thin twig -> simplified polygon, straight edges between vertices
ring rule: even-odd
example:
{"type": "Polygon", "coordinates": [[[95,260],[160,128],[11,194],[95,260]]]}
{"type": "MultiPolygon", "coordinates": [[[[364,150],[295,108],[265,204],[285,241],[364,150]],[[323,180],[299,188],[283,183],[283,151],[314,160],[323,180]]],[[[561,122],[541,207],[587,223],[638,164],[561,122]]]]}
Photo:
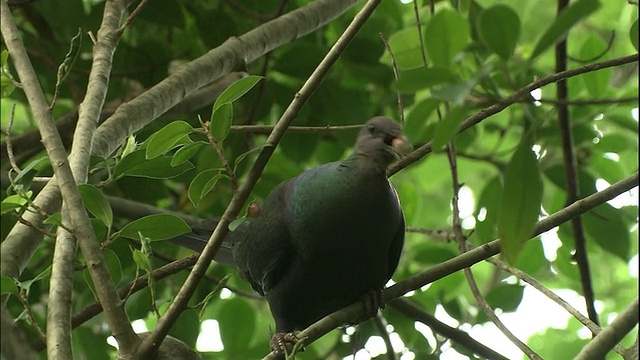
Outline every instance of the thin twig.
{"type": "MultiPolygon", "coordinates": [[[[418,33],[419,42],[420,46],[421,54],[423,62],[423,66],[426,68],[428,66],[428,62],[426,57],[426,53],[422,31],[422,27],[417,0],[413,0],[413,7],[418,33]]],[[[433,15],[433,2],[431,2],[432,9],[431,12],[433,15]]]]}
{"type": "Polygon", "coordinates": [[[28,302],[27,290],[23,288],[18,292],[18,299],[22,304],[25,310],[27,321],[34,329],[42,341],[46,338],[46,334],[37,322],[28,302]]]}
{"type": "MultiPolygon", "coordinates": [[[[393,71],[395,79],[397,83],[399,77],[397,63],[395,57],[391,48],[388,42],[383,33],[378,33],[390,57],[393,71]]],[[[397,99],[397,103],[399,116],[399,121],[402,125],[404,122],[404,116],[402,98],[400,91],[396,90],[397,99]]]]}
{"type": "Polygon", "coordinates": [[[224,151],[220,145],[213,137],[210,130],[210,121],[205,121],[202,125],[205,133],[210,144],[215,151],[231,181],[233,192],[237,191],[238,187],[238,183],[236,175],[232,168],[230,167],[229,163],[224,154],[224,151]]]}
{"type": "MultiPolygon", "coordinates": [[[[334,132],[348,131],[359,130],[362,126],[362,124],[357,124],[355,125],[351,125],[333,126],[329,125],[323,126],[290,126],[287,131],[290,133],[309,133],[330,134],[334,132]]],[[[276,125],[231,125],[231,131],[245,132],[249,133],[270,134],[276,125]]]]}
{"type": "Polygon", "coordinates": [[[141,0],[140,2],[134,10],[130,14],[125,21],[116,31],[116,32],[120,34],[123,33],[126,28],[131,24],[133,20],[142,10],[149,0],[141,0]]]}
{"type": "Polygon", "coordinates": [[[455,240],[455,234],[449,230],[437,229],[427,229],[415,227],[407,226],[405,230],[407,232],[414,233],[418,233],[430,236],[436,238],[440,238],[447,241],[451,241],[455,240]]]}
{"type": "Polygon", "coordinates": [[[8,122],[6,133],[6,142],[7,154],[12,168],[15,172],[19,174],[21,170],[18,166],[15,160],[13,150],[11,139],[11,132],[15,114],[16,102],[13,102],[8,122]]]}

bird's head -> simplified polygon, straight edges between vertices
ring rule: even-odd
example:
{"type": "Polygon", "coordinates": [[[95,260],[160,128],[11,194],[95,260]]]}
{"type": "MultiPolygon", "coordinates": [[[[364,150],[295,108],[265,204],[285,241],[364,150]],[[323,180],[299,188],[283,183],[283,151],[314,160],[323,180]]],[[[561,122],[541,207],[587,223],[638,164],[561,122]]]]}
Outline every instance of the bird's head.
{"type": "Polygon", "coordinates": [[[378,165],[384,169],[395,160],[409,151],[411,147],[407,140],[403,137],[400,124],[389,118],[379,116],[371,119],[364,125],[360,132],[355,145],[354,153],[363,156],[370,158],[378,165]]]}

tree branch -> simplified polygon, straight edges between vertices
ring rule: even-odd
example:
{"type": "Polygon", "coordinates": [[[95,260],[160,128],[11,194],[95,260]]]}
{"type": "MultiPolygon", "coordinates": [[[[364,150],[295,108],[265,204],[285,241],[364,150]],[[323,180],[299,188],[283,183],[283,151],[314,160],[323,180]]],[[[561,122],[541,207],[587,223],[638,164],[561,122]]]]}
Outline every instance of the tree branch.
{"type": "MultiPolygon", "coordinates": [[[[98,41],[94,47],[94,58],[90,74],[86,96],[79,109],[79,119],[74,133],[72,151],[69,157],[69,161],[76,183],[86,183],[93,136],[106,96],[112,60],[120,35],[115,33],[126,8],[126,0],[106,2],[101,26],[98,32],[98,41]]],[[[55,244],[52,264],[47,311],[47,351],[49,359],[69,359],[73,357],[71,338],[71,310],[73,290],[73,276],[76,257],[76,240],[73,235],[60,227],[55,244]]],[[[64,207],[62,213],[63,220],[71,216],[68,207],[64,207]]],[[[96,287],[108,286],[115,289],[115,284],[94,283],[96,287]]],[[[92,247],[101,252],[100,248],[92,247]]]]}
{"type": "Polygon", "coordinates": [[[580,352],[574,359],[579,360],[604,359],[607,353],[638,324],[639,308],[638,298],[636,298],[623,312],[619,314],[613,322],[600,333],[593,338],[580,352]]]}

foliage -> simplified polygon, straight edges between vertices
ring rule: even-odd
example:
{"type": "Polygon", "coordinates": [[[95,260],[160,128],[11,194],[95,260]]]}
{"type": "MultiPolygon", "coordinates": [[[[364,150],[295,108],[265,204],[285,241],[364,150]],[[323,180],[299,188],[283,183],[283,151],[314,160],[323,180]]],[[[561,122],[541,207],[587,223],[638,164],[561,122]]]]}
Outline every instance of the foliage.
{"type": "MultiPolygon", "coordinates": [[[[582,295],[584,281],[574,257],[577,238],[568,220],[556,229],[558,234],[529,239],[538,218],[558,212],[567,205],[567,163],[563,158],[567,140],[572,144],[580,197],[585,197],[638,171],[637,61],[567,78],[568,98],[556,99],[556,83],[543,87],[535,100],[526,95],[514,100],[503,110],[458,132],[462,124],[535,80],[556,73],[556,44],[566,38],[569,70],[637,53],[637,6],[618,1],[575,0],[556,17],[556,3],[550,0],[522,2],[489,0],[417,1],[419,27],[412,4],[383,0],[296,117],[294,126],[275,149],[265,144],[265,127],[276,123],[304,83],[359,10],[359,5],[317,30],[289,42],[238,69],[226,69],[242,79],[215,84],[205,101],[180,103],[167,111],[136,108],[137,115],[153,120],[137,132],[119,137],[117,153],[92,157],[86,183],[78,186],[115,285],[127,295],[125,310],[131,320],[142,319],[151,330],[187,278],[187,270],[150,282],[150,287],[130,294],[122,287],[142,275],[191,253],[164,240],[190,231],[185,222],[174,215],[156,213],[169,210],[202,218],[221,216],[261,150],[274,151],[249,200],[260,203],[276,184],[316,165],[345,157],[357,132],[340,126],[360,124],[376,114],[398,118],[398,92],[403,106],[405,132],[417,150],[430,143],[432,152],[393,176],[410,228],[400,266],[393,278],[395,283],[459,255],[458,245],[452,239],[452,176],[447,150],[455,145],[459,180],[466,195],[461,213],[463,231],[473,245],[481,245],[501,236],[507,261],[552,289],[570,289],[582,295]],[[567,108],[572,137],[559,129],[563,106],[567,108]],[[139,251],[140,239],[153,250],[154,256],[139,251]],[[124,198],[134,203],[116,205],[113,198],[124,198]],[[139,204],[158,207],[155,215],[139,204]],[[394,58],[385,48],[384,36],[394,58]]],[[[198,57],[278,16],[282,4],[284,13],[306,6],[310,1],[180,1],[149,1],[122,34],[115,53],[99,130],[114,133],[107,119],[134,97],[145,100],[145,92],[167,77],[189,72],[184,67],[198,57]]],[[[3,294],[10,294],[5,305],[31,340],[40,338],[35,326],[45,329],[55,230],[72,224],[56,211],[49,214],[44,239],[17,277],[4,272],[11,231],[43,187],[37,177],[50,177],[55,169],[34,133],[37,129],[31,109],[4,43],[2,49],[2,184],[3,294]],[[12,170],[7,151],[9,133],[20,174],[12,170]]],[[[97,34],[105,2],[96,1],[33,1],[15,5],[11,8],[39,81],[51,106],[66,147],[70,148],[73,120],[88,88],[94,45],[87,33],[97,34]],[[75,38],[80,27],[83,40],[75,38]]],[[[191,299],[189,308],[168,332],[194,349],[202,321],[216,319],[224,350],[201,353],[204,359],[260,358],[266,354],[272,321],[267,306],[231,268],[213,262],[191,299]],[[218,295],[216,283],[230,274],[226,289],[218,295]]],[[[637,297],[637,276],[629,273],[638,256],[638,206],[604,203],[582,216],[592,283],[601,322],[605,326],[637,297]]],[[[413,292],[409,299],[429,313],[444,311],[463,328],[489,322],[474,298],[461,270],[413,292]]],[[[518,312],[525,283],[483,262],[471,267],[488,304],[503,313],[518,312]]],[[[549,328],[525,341],[544,358],[573,358],[588,342],[573,319],[562,329],[549,328]]],[[[380,336],[380,330],[366,322],[345,340],[339,328],[307,347],[297,359],[340,358],[356,353],[371,336],[380,336]]],[[[435,358],[452,344],[441,336],[429,342],[415,328],[414,319],[393,309],[382,311],[405,346],[395,352],[413,352],[417,358],[435,358]]],[[[73,349],[77,358],[112,358],[116,350],[104,341],[111,333],[103,315],[79,321],[73,333],[73,349]]],[[[97,300],[84,257],[79,252],[74,265],[72,314],[77,314],[97,300]]],[[[473,357],[465,346],[453,342],[456,351],[473,357]]],[[[621,344],[630,346],[636,336],[627,336],[621,344]]],[[[208,74],[202,74],[185,79],[194,83],[208,74]]],[[[265,42],[275,35],[264,31],[265,42]]]]}

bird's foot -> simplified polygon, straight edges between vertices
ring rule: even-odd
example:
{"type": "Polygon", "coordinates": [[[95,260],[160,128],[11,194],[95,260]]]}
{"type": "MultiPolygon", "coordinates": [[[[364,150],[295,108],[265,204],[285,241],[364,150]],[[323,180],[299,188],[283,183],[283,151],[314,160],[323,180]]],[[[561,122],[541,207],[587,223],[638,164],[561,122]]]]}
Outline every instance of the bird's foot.
{"type": "Polygon", "coordinates": [[[378,312],[378,309],[384,309],[383,294],[381,289],[377,289],[375,290],[371,290],[361,295],[360,301],[364,308],[366,313],[365,318],[359,319],[358,323],[363,322],[367,320],[376,316],[378,312]]]}
{"type": "Polygon", "coordinates": [[[270,346],[272,350],[279,358],[283,358],[285,354],[290,354],[292,351],[295,345],[299,340],[297,336],[292,333],[274,333],[270,341],[270,346]]]}

